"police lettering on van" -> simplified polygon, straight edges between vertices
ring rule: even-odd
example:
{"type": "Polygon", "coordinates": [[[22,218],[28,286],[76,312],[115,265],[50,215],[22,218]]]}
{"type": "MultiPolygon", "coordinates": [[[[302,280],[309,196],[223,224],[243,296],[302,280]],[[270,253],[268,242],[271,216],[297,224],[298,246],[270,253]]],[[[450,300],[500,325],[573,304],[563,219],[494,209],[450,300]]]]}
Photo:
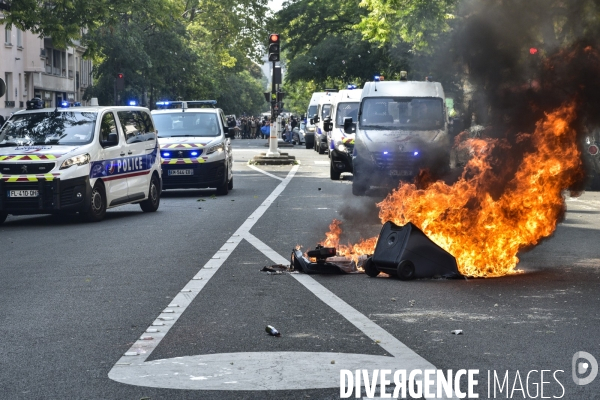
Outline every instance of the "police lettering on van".
{"type": "Polygon", "coordinates": [[[35,107],[15,113],[5,124],[0,132],[0,222],[4,222],[8,215],[73,213],[78,212],[91,221],[103,220],[107,209],[125,204],[137,203],[146,212],[156,211],[160,203],[161,179],[158,145],[155,128],[149,110],[141,107],[94,107],[43,109],[35,107]]]}

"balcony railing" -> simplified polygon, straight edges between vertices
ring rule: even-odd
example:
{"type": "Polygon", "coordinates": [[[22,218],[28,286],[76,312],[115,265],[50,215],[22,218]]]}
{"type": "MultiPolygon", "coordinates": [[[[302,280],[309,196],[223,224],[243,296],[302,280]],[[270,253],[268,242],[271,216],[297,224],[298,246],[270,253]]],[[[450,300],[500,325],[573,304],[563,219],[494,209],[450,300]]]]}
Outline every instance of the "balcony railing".
{"type": "Polygon", "coordinates": [[[73,70],[68,70],[68,77],[72,79],[73,77],[73,70]]]}
{"type": "Polygon", "coordinates": [[[46,65],[45,67],[45,71],[47,74],[51,74],[52,73],[52,69],[51,65],[46,65]]]}
{"type": "Polygon", "coordinates": [[[5,101],[5,107],[8,108],[14,108],[15,106],[15,101],[5,101]]]}
{"type": "Polygon", "coordinates": [[[60,68],[54,67],[53,66],[52,71],[53,75],[60,75],[60,68]]]}

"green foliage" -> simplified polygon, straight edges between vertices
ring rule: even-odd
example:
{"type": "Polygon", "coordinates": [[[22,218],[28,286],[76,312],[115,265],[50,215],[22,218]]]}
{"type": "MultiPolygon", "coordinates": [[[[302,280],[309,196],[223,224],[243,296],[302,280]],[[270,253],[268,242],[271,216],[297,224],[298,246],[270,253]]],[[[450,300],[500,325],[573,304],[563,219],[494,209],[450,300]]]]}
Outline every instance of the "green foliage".
{"type": "Polygon", "coordinates": [[[411,45],[414,50],[424,50],[429,49],[431,44],[444,33],[450,30],[449,20],[454,18],[453,13],[459,0],[362,0],[360,6],[368,10],[368,15],[362,17],[360,22],[354,26],[359,30],[367,40],[379,43],[397,43],[399,39],[411,45]]]}

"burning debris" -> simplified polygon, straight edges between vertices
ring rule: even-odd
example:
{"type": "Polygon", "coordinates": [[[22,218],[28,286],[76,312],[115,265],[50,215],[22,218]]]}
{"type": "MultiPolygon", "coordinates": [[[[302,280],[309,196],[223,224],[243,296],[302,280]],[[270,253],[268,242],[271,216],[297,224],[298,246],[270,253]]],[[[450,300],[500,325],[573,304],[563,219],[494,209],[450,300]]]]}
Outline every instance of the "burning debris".
{"type": "MultiPolygon", "coordinates": [[[[292,269],[309,274],[320,273],[355,273],[363,271],[371,277],[377,277],[381,272],[406,280],[437,277],[448,278],[462,277],[458,271],[455,258],[427,238],[424,233],[411,223],[400,227],[388,221],[383,227],[377,241],[373,255],[361,255],[355,262],[350,255],[339,255],[337,248],[318,245],[315,250],[308,251],[305,256],[297,247],[292,254],[292,269]]],[[[347,250],[346,246],[341,247],[347,250]]]]}
{"type": "Polygon", "coordinates": [[[295,248],[292,253],[291,260],[291,265],[294,270],[309,274],[328,274],[355,273],[359,272],[356,262],[348,257],[338,256],[336,248],[332,247],[325,247],[318,245],[314,250],[308,251],[305,256],[299,248],[295,248]]]}

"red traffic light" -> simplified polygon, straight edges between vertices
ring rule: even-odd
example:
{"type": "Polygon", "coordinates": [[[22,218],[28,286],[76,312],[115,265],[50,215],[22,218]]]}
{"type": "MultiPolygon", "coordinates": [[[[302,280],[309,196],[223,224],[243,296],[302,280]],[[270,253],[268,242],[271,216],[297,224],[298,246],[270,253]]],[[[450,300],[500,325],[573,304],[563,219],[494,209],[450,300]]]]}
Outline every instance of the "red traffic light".
{"type": "Polygon", "coordinates": [[[529,49],[530,54],[533,55],[537,54],[538,53],[538,49],[534,47],[533,47],[529,49]]]}
{"type": "Polygon", "coordinates": [[[270,34],[269,37],[269,43],[277,43],[279,40],[279,34],[270,34]]]}
{"type": "Polygon", "coordinates": [[[122,79],[124,78],[124,74],[120,73],[118,73],[117,76],[118,79],[122,79]]]}

